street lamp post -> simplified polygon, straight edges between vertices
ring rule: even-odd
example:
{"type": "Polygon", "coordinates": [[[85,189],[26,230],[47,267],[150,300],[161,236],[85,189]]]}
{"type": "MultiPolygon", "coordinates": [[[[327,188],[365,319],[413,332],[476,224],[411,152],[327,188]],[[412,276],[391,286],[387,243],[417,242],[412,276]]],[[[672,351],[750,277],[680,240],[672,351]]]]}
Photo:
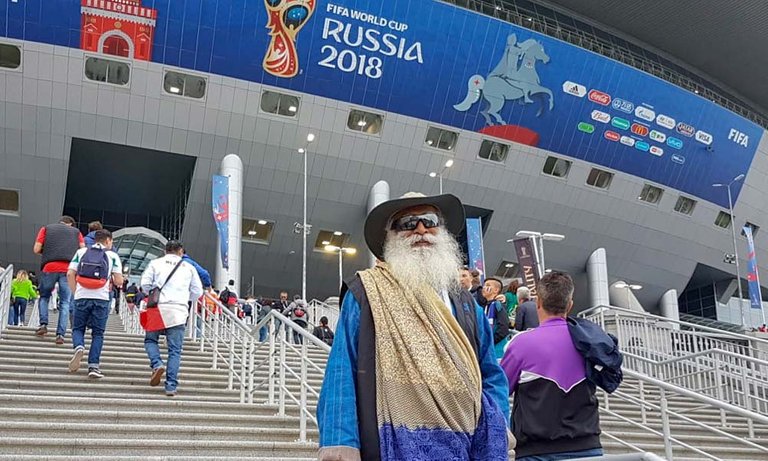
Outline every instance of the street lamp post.
{"type": "MultiPolygon", "coordinates": [[[[516,238],[528,238],[533,240],[534,246],[534,250],[536,253],[539,264],[539,277],[543,277],[546,272],[544,257],[543,244],[543,240],[554,241],[561,241],[565,239],[565,236],[561,234],[545,233],[521,230],[516,233],[516,238]]],[[[515,239],[508,239],[507,242],[512,243],[515,239]]]]}
{"type": "Polygon", "coordinates": [[[307,299],[306,287],[307,271],[307,235],[310,230],[310,227],[307,223],[307,189],[308,179],[307,168],[308,146],[315,140],[315,136],[313,133],[309,133],[306,139],[307,143],[305,148],[301,148],[297,151],[303,155],[303,219],[301,227],[302,237],[302,298],[305,302],[307,299]]]}
{"type": "Polygon", "coordinates": [[[712,187],[726,187],[728,192],[728,197],[730,220],[730,225],[732,232],[732,236],[737,277],[737,283],[739,298],[739,307],[742,326],[746,328],[746,321],[743,306],[743,296],[740,273],[740,268],[737,239],[735,229],[735,218],[733,208],[731,186],[735,183],[744,180],[745,174],[741,174],[732,179],[728,184],[720,183],[713,184],[712,187]]]}
{"type": "Polygon", "coordinates": [[[341,247],[333,245],[326,245],[325,250],[329,252],[338,252],[339,272],[339,290],[341,290],[343,283],[343,254],[354,255],[357,250],[351,247],[341,247]]]}
{"type": "Polygon", "coordinates": [[[454,163],[454,159],[448,159],[445,163],[442,169],[438,172],[430,172],[429,175],[431,178],[439,177],[439,192],[441,196],[443,193],[443,176],[446,170],[451,167],[454,163]]]}
{"type": "Polygon", "coordinates": [[[637,291],[642,289],[642,285],[636,284],[629,284],[623,281],[619,281],[614,284],[614,287],[621,289],[626,289],[627,297],[627,309],[631,309],[631,300],[630,293],[633,291],[637,291]]]}

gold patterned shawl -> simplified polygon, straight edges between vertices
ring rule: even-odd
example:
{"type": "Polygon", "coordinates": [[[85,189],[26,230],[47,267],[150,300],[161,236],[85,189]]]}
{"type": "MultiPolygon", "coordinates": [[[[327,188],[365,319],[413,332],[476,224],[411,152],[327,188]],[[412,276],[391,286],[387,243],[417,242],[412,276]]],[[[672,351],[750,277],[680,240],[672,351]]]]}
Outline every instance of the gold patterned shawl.
{"type": "Polygon", "coordinates": [[[481,374],[473,347],[449,309],[433,288],[426,286],[408,286],[398,281],[385,263],[359,273],[368,297],[375,328],[376,398],[379,427],[388,423],[396,427],[442,429],[474,434],[481,413],[481,374]]]}

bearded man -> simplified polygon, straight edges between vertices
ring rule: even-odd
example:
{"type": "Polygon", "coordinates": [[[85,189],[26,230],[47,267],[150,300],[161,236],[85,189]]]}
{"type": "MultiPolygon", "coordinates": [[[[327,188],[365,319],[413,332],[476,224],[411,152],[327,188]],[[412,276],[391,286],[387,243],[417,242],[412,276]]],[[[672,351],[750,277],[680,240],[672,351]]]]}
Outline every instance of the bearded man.
{"type": "Polygon", "coordinates": [[[341,293],[342,306],[333,347],[328,362],[317,411],[320,434],[320,460],[500,460],[508,460],[508,443],[515,441],[507,429],[509,420],[508,383],[495,358],[492,332],[482,310],[467,291],[461,288],[457,277],[463,258],[455,237],[464,227],[464,209],[458,198],[449,194],[432,197],[410,193],[399,199],[386,202],[373,209],[364,223],[367,245],[380,262],[375,267],[358,273],[341,293]]]}

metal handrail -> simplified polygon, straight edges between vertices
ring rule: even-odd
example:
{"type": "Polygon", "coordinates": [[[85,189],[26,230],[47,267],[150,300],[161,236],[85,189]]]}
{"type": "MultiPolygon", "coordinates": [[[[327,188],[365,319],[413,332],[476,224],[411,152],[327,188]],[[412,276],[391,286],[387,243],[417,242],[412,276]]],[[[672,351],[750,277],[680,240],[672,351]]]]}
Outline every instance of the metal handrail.
{"type": "Polygon", "coordinates": [[[651,319],[661,322],[675,324],[695,330],[701,330],[712,333],[716,333],[719,336],[731,337],[740,340],[764,344],[768,347],[768,339],[765,339],[705,326],[679,320],[667,318],[646,312],[641,312],[620,307],[614,306],[600,305],[585,310],[578,313],[580,317],[584,318],[593,313],[604,312],[605,310],[616,311],[633,316],[651,319]]]}
{"type": "Polygon", "coordinates": [[[313,298],[308,304],[308,321],[311,325],[316,326],[319,324],[319,320],[322,316],[326,316],[328,319],[328,326],[333,330],[335,330],[340,314],[340,309],[313,298]]]}
{"type": "MultiPolygon", "coordinates": [[[[717,428],[683,415],[681,411],[674,411],[669,408],[669,398],[668,393],[684,397],[702,404],[704,408],[718,409],[720,412],[743,417],[747,419],[750,433],[748,438],[754,438],[752,422],[768,425],[768,416],[741,408],[700,394],[664,381],[630,370],[624,370],[625,375],[638,380],[639,386],[629,386],[638,390],[638,396],[625,393],[621,389],[611,394],[604,393],[604,407],[600,407],[601,411],[632,425],[643,429],[651,434],[663,437],[667,459],[673,459],[673,446],[676,445],[703,455],[715,460],[720,459],[715,456],[680,440],[672,435],[672,428],[670,424],[670,416],[685,423],[687,427],[691,425],[704,429],[716,435],[730,439],[762,452],[768,453],[768,447],[760,445],[744,437],[740,437],[721,429],[717,428]],[[641,407],[641,418],[639,422],[630,419],[610,409],[611,399],[619,399],[641,407]],[[661,420],[662,432],[657,431],[648,425],[649,409],[652,415],[658,414],[661,420]],[[659,404],[649,401],[646,395],[648,385],[658,388],[659,392],[659,404]]],[[[621,441],[617,436],[603,432],[609,437],[621,441]]]]}
{"type": "MultiPolygon", "coordinates": [[[[625,357],[623,367],[675,385],[681,388],[751,412],[768,413],[768,354],[768,348],[751,337],[672,320],[650,314],[612,307],[600,306],[579,314],[597,322],[607,330],[615,333],[625,357]],[[683,325],[685,329],[675,327],[675,323],[683,325]]],[[[750,434],[754,434],[753,419],[748,419],[750,434]]],[[[721,421],[725,424],[725,413],[721,411],[721,421]]]]}
{"type": "Polygon", "coordinates": [[[0,338],[2,338],[3,331],[7,328],[10,305],[11,291],[11,285],[13,278],[14,268],[12,264],[0,271],[0,338]]]}
{"type": "Polygon", "coordinates": [[[254,404],[254,393],[266,387],[269,395],[264,403],[278,406],[278,416],[286,417],[286,403],[294,403],[299,408],[299,441],[307,442],[307,421],[317,424],[316,418],[307,405],[308,395],[318,397],[319,393],[308,379],[308,373],[311,369],[322,375],[325,368],[314,362],[308,353],[310,346],[326,354],[330,352],[330,347],[295,322],[278,312],[271,311],[261,320],[254,325],[247,324],[220,302],[206,293],[191,311],[188,324],[188,336],[199,343],[199,350],[204,353],[207,347],[212,351],[212,368],[227,367],[229,390],[240,390],[240,403],[254,404]],[[269,329],[268,339],[263,342],[258,341],[258,331],[265,326],[269,329]],[[301,339],[301,345],[290,344],[288,336],[298,335],[301,339]],[[259,382],[256,378],[257,372],[266,368],[268,372],[266,377],[259,382]],[[299,361],[299,370],[288,359],[290,354],[299,361]],[[298,393],[291,388],[289,382],[299,382],[298,393]],[[211,311],[206,304],[214,306],[215,313],[211,311]],[[257,362],[257,356],[266,355],[257,362]]]}

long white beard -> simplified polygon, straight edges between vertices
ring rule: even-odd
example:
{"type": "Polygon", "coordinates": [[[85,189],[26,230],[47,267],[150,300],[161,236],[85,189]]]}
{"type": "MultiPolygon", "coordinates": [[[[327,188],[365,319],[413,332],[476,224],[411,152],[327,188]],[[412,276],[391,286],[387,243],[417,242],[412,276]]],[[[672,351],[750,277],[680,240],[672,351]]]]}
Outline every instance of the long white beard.
{"type": "Polygon", "coordinates": [[[459,270],[462,266],[463,256],[457,242],[444,228],[440,228],[436,235],[426,234],[422,236],[415,234],[408,237],[401,237],[396,231],[389,231],[384,246],[384,258],[397,278],[403,283],[411,285],[427,284],[439,292],[446,290],[452,293],[458,293],[460,289],[458,278],[459,270]],[[412,244],[421,240],[425,240],[433,244],[428,246],[412,246],[412,244]]]}

